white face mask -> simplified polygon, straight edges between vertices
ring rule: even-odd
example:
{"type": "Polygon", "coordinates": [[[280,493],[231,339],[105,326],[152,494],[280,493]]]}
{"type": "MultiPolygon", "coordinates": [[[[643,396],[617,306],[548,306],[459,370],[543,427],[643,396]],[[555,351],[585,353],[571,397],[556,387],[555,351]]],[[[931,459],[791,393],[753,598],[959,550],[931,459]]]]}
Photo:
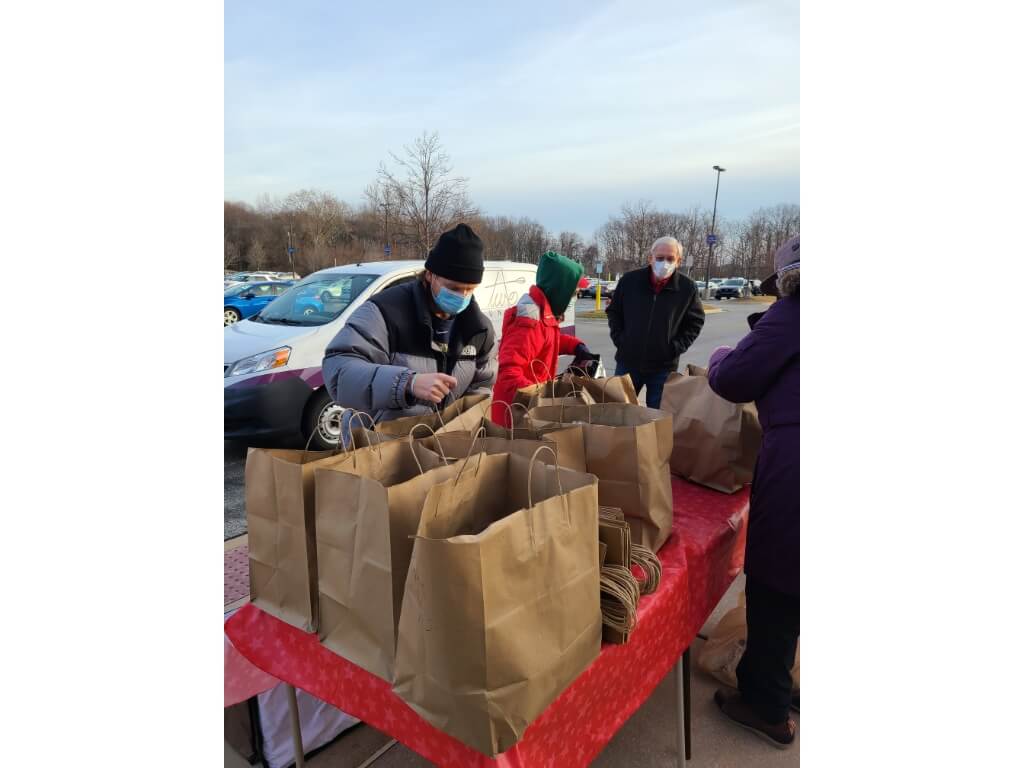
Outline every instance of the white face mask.
{"type": "Polygon", "coordinates": [[[675,271],[675,266],[674,262],[662,261],[655,260],[652,265],[653,273],[658,280],[663,280],[670,276],[675,271]]]}

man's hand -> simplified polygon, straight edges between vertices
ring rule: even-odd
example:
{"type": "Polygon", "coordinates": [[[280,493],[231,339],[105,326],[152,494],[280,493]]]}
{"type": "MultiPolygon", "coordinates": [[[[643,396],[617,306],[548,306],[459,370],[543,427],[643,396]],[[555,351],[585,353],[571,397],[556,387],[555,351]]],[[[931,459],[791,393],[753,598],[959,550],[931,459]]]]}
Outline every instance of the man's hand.
{"type": "Polygon", "coordinates": [[[454,377],[443,373],[418,373],[414,376],[411,387],[413,396],[419,400],[432,402],[436,404],[442,402],[445,398],[456,385],[457,381],[454,377]]]}

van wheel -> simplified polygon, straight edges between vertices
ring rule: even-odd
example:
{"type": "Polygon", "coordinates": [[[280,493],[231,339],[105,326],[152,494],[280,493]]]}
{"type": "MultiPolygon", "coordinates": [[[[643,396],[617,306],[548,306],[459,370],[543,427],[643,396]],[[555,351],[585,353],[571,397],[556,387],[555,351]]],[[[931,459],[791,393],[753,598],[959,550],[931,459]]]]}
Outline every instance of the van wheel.
{"type": "Polygon", "coordinates": [[[310,450],[331,450],[337,447],[341,431],[341,418],[343,409],[332,400],[325,387],[317,391],[311,398],[306,408],[303,420],[303,435],[305,440],[309,441],[312,436],[309,446],[310,450]]]}

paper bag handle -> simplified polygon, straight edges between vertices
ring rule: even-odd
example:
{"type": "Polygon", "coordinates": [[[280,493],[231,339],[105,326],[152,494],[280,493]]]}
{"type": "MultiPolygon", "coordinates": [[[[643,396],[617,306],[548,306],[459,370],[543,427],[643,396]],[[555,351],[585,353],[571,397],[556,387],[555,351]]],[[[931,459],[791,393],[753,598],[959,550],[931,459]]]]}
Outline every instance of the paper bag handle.
{"type": "Polygon", "coordinates": [[[536,365],[539,363],[542,367],[544,375],[543,380],[548,381],[548,375],[547,365],[534,357],[530,362],[531,372],[534,377],[535,384],[540,384],[541,380],[537,376],[536,365]]]}
{"type": "MultiPolygon", "coordinates": [[[[369,433],[374,433],[375,423],[371,415],[365,412],[352,409],[346,409],[346,411],[351,411],[352,415],[349,421],[349,434],[350,440],[354,442],[354,437],[352,425],[352,421],[359,416],[361,426],[369,433]],[[369,428],[366,424],[362,417],[364,417],[369,420],[369,428]]],[[[383,438],[378,433],[378,439],[376,443],[378,445],[383,442],[383,438]]],[[[339,443],[344,442],[339,440],[339,443]]]]}
{"type": "Polygon", "coordinates": [[[569,365],[566,369],[565,373],[571,375],[571,371],[577,371],[579,376],[582,378],[587,378],[594,379],[588,372],[581,368],[573,365],[569,365]]]}
{"type": "MultiPolygon", "coordinates": [[[[343,417],[346,412],[353,411],[353,415],[360,414],[367,416],[370,420],[372,431],[373,419],[368,414],[349,408],[343,408],[341,412],[342,422],[339,432],[339,439],[337,444],[332,451],[332,456],[336,456],[338,453],[343,452],[347,453],[349,449],[345,448],[344,441],[344,430],[343,417]]],[[[305,464],[313,440],[317,433],[315,428],[311,433],[303,450],[302,458],[300,463],[305,464]]],[[[350,423],[349,436],[352,437],[351,430],[351,421],[350,423]]]]}
{"type": "Polygon", "coordinates": [[[442,427],[447,426],[441,414],[441,410],[438,408],[438,404],[432,403],[436,416],[442,427]]]}
{"type": "MultiPolygon", "coordinates": [[[[495,405],[503,405],[507,410],[509,414],[510,432],[509,440],[514,440],[514,412],[511,405],[504,401],[495,401],[495,405]]],[[[516,403],[520,406],[526,408],[520,403],[516,403]]]]}
{"type": "Polygon", "coordinates": [[[431,434],[434,438],[440,454],[446,465],[450,463],[444,452],[440,442],[434,429],[427,424],[423,423],[418,423],[411,428],[408,436],[408,440],[411,452],[421,474],[425,474],[422,465],[416,453],[414,442],[414,434],[417,428],[422,427],[428,429],[431,434]]]}
{"type": "MultiPolygon", "coordinates": [[[[557,453],[550,445],[542,445],[535,450],[530,460],[528,475],[528,505],[531,510],[533,506],[532,499],[532,477],[534,465],[538,455],[543,449],[551,452],[555,460],[555,470],[559,493],[562,502],[564,514],[564,521],[567,526],[571,526],[568,504],[561,481],[557,453]]],[[[532,523],[531,525],[531,538],[533,535],[532,523]]]]}
{"type": "MultiPolygon", "coordinates": [[[[472,449],[478,437],[485,434],[485,429],[481,426],[475,431],[466,456],[465,462],[457,474],[455,480],[456,485],[459,481],[461,475],[465,469],[472,454],[472,449]]],[[[481,451],[476,474],[479,473],[485,451],[481,451]]]]}

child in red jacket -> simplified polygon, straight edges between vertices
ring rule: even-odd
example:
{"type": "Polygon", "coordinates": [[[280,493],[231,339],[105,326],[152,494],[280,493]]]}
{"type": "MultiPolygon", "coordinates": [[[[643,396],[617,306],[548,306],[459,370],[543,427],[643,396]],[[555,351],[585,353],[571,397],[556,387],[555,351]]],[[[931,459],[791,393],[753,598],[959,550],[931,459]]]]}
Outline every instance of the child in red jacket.
{"type": "Polygon", "coordinates": [[[505,403],[511,405],[518,389],[553,379],[557,373],[558,356],[573,354],[580,358],[595,359],[580,338],[560,332],[559,322],[581,284],[583,265],[550,250],[541,257],[538,267],[536,284],[512,307],[505,311],[498,355],[498,370],[493,392],[492,421],[506,427],[510,426],[510,413],[505,403]]]}

